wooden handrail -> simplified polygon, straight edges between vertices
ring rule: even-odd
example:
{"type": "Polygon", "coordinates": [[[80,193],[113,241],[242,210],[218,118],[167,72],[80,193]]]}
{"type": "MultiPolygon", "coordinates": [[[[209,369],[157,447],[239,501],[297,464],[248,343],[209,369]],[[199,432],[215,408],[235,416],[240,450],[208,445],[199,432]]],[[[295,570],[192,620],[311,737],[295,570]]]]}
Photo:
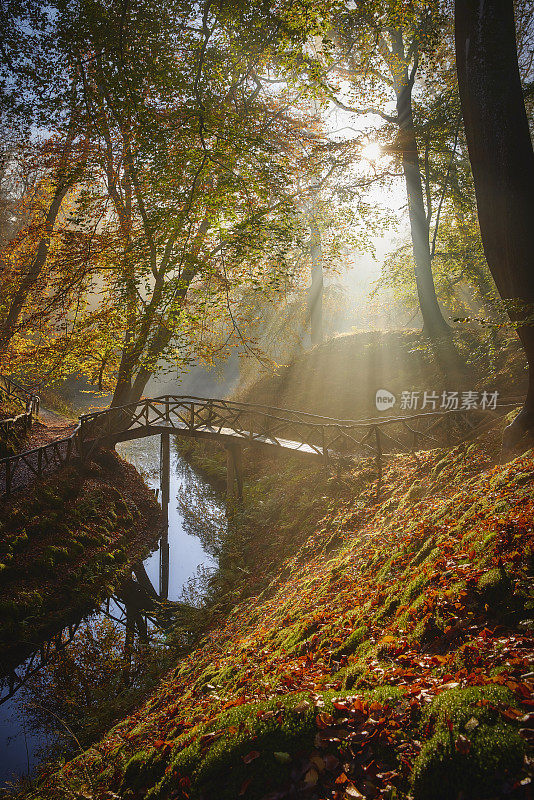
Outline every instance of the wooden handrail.
{"type": "MultiPolygon", "coordinates": [[[[97,448],[107,443],[166,432],[247,442],[258,445],[283,448],[314,458],[318,457],[326,464],[334,454],[372,455],[380,459],[389,440],[399,452],[411,452],[419,440],[425,439],[438,443],[431,433],[446,420],[448,434],[452,435],[454,422],[459,432],[458,439],[465,438],[465,409],[423,413],[402,417],[391,417],[363,420],[342,420],[265,405],[190,396],[165,395],[82,415],[75,430],[68,436],[37,448],[0,460],[0,493],[6,494],[28,485],[29,481],[17,481],[17,470],[25,464],[27,475],[41,476],[57,470],[74,460],[84,461],[97,448]],[[393,436],[386,432],[391,427],[400,429],[393,436]]],[[[515,404],[500,404],[498,412],[503,412],[515,404]]],[[[487,411],[473,410],[477,414],[487,419],[487,411]]]]}

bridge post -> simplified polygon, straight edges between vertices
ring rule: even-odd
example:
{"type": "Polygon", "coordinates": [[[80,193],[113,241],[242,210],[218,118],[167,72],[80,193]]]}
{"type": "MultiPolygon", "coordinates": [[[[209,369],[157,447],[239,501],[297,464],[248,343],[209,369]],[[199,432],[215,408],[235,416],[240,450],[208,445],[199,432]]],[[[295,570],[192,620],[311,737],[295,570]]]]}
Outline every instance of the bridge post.
{"type": "Polygon", "coordinates": [[[168,529],[160,540],[160,562],[159,566],[160,570],[159,579],[159,600],[168,600],[169,584],[170,549],[168,538],[168,529]]]}
{"type": "Polygon", "coordinates": [[[161,433],[160,458],[160,482],[162,501],[162,509],[167,520],[168,520],[168,508],[170,496],[170,433],[161,433]]]}
{"type": "Polygon", "coordinates": [[[225,446],[227,453],[227,498],[230,499],[236,496],[241,501],[243,497],[243,478],[242,455],[242,449],[240,445],[234,443],[225,446]]]}

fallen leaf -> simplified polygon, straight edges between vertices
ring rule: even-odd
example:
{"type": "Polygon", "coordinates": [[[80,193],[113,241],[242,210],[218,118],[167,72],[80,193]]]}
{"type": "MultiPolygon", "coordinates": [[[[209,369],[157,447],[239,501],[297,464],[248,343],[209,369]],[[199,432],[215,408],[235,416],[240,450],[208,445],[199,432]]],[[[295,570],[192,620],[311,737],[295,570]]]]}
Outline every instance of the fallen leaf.
{"type": "Polygon", "coordinates": [[[316,769],[312,767],[309,769],[304,778],[304,783],[309,787],[315,786],[318,780],[319,775],[316,769]]]}
{"type": "Polygon", "coordinates": [[[471,733],[479,724],[479,720],[474,717],[472,717],[465,725],[465,730],[469,733],[471,733]]]}
{"type": "Polygon", "coordinates": [[[365,797],[357,788],[353,783],[352,783],[345,787],[345,798],[351,798],[351,800],[362,798],[364,799],[365,797]]]}
{"type": "Polygon", "coordinates": [[[457,738],[455,742],[455,748],[460,754],[465,755],[469,753],[471,746],[470,740],[466,737],[460,734],[457,738]]]}
{"type": "Polygon", "coordinates": [[[257,751],[252,751],[246,755],[242,756],[242,759],[245,764],[249,764],[260,756],[260,753],[257,751]]]}

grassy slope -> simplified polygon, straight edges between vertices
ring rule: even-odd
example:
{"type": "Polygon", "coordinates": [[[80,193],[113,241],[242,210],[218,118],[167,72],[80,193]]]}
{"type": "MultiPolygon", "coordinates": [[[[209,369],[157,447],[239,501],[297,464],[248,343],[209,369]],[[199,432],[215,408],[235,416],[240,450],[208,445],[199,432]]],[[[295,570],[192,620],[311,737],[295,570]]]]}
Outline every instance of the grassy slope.
{"type": "Polygon", "coordinates": [[[100,597],[109,595],[124,575],[130,575],[132,565],[145,555],[157,540],[162,524],[159,507],[135,469],[114,454],[103,454],[82,473],[73,468],[36,483],[34,487],[2,504],[0,528],[0,656],[2,663],[17,662],[32,642],[39,643],[43,636],[53,633],[79,614],[93,607],[100,597]]]}
{"type": "Polygon", "coordinates": [[[338,336],[299,355],[290,365],[281,367],[276,374],[264,374],[259,377],[253,368],[245,375],[237,395],[238,399],[303,410],[332,417],[352,419],[376,416],[375,391],[380,388],[391,390],[399,400],[401,391],[435,391],[467,389],[496,389],[504,396],[519,396],[525,389],[526,375],[523,356],[518,346],[513,342],[499,352],[497,362],[492,367],[489,361],[487,345],[482,345],[480,337],[465,330],[457,338],[459,349],[472,367],[461,380],[446,381],[439,371],[422,335],[417,331],[362,332],[338,336]]]}
{"type": "Polygon", "coordinates": [[[103,741],[45,780],[33,797],[156,798],[252,799],[289,797],[326,798],[374,797],[403,798],[413,792],[417,798],[529,796],[523,758],[532,741],[533,642],[531,638],[534,494],[533,452],[505,466],[492,466],[496,442],[489,434],[484,441],[446,453],[436,451],[392,458],[384,473],[382,496],[377,500],[374,466],[365,462],[328,481],[315,471],[280,462],[276,478],[257,475],[247,490],[253,527],[243,563],[249,571],[257,552],[259,571],[246,579],[259,593],[242,601],[164,681],[148,703],[113,729],[103,741]],[[288,554],[278,575],[265,587],[268,566],[279,544],[288,554]]]}

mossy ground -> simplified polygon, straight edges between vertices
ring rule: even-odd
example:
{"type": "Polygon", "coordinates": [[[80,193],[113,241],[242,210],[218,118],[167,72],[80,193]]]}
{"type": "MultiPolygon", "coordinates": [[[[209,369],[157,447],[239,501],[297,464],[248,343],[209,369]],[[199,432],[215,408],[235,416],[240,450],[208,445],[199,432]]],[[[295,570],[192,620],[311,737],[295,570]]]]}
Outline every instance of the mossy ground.
{"type": "Polygon", "coordinates": [[[156,542],[162,525],[159,507],[136,471],[113,453],[102,453],[94,462],[82,471],[71,468],[37,483],[29,490],[14,496],[2,504],[0,528],[0,652],[3,663],[15,663],[32,645],[37,646],[44,636],[54,633],[82,612],[90,609],[103,597],[109,596],[120,581],[156,542]]]}
{"type": "Polygon", "coordinates": [[[116,726],[100,743],[54,774],[49,774],[32,794],[33,798],[150,798],[161,800],[306,797],[315,800],[355,798],[527,797],[529,776],[523,753],[531,753],[533,692],[532,579],[534,556],[534,462],[532,452],[504,466],[493,466],[497,439],[488,438],[478,444],[391,458],[384,471],[379,498],[373,463],[360,463],[334,477],[302,469],[292,484],[282,461],[268,471],[249,463],[244,509],[235,513],[242,533],[248,521],[249,542],[242,547],[243,590],[235,589],[236,603],[188,657],[181,658],[147,703],[116,726]],[[425,493],[409,493],[416,481],[425,493]]]}

